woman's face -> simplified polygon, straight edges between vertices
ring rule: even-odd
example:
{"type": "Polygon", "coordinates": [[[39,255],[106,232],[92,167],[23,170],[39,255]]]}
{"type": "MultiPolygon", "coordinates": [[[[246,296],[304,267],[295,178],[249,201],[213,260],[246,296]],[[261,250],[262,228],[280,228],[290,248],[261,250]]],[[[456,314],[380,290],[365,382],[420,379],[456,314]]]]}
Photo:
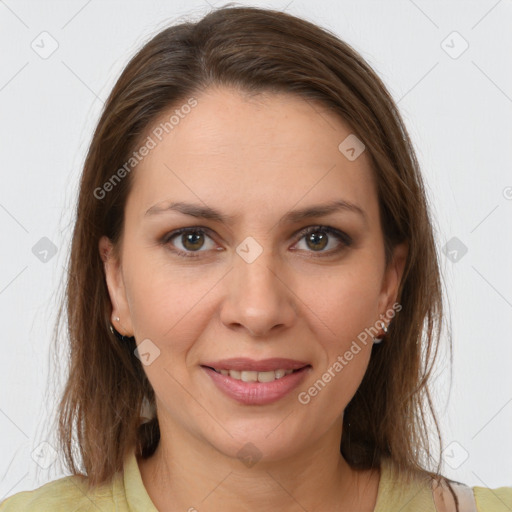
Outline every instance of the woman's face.
{"type": "MultiPolygon", "coordinates": [[[[405,259],[405,247],[398,247],[392,264],[385,269],[383,237],[380,224],[377,195],[371,173],[369,156],[350,138],[338,147],[352,133],[347,124],[321,106],[290,95],[266,94],[251,98],[221,87],[196,96],[197,106],[167,111],[149,133],[155,145],[133,171],[133,187],[127,200],[120,262],[110,259],[106,266],[108,286],[113,306],[112,322],[122,334],[135,335],[146,373],[155,391],[162,436],[172,433],[192,437],[233,458],[248,441],[268,460],[289,456],[328,437],[339,442],[344,410],[360,384],[371,356],[372,338],[365,329],[378,328],[381,317],[389,324],[405,259]],[[298,213],[343,201],[353,205],[307,216],[298,213]],[[160,128],[176,110],[180,110],[179,121],[166,131],[160,128]],[[191,228],[189,233],[174,234],[180,228],[191,228]],[[177,203],[189,213],[168,207],[177,203]],[[216,365],[220,373],[206,367],[216,365]],[[265,361],[280,358],[288,361],[265,361]]],[[[105,237],[99,245],[102,252],[110,248],[105,237]]]]}

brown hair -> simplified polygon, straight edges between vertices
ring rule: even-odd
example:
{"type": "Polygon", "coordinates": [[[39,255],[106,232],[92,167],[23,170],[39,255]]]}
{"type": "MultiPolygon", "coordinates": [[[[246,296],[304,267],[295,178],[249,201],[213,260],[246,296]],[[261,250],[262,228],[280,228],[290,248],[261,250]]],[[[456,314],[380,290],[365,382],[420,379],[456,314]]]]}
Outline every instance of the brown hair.
{"type": "Polygon", "coordinates": [[[396,106],[381,80],[357,52],[328,31],[283,12],[256,8],[228,6],[211,12],[197,22],[188,22],[166,28],[145,44],[124,69],[108,98],[89,147],[82,174],[66,285],[65,308],[67,312],[69,343],[69,374],[58,412],[58,435],[71,473],[80,474],[72,443],[73,435],[77,435],[78,451],[91,487],[109,481],[122,467],[125,454],[134,449],[145,457],[153,454],[160,437],[158,418],[140,426],[139,411],[144,396],[154,405],[154,392],[138,359],[134,355],[135,343],[121,342],[108,330],[112,309],[106,285],[103,263],[97,246],[101,235],[107,235],[119,252],[125,205],[132,181],[130,172],[100,199],[95,194],[130,157],[157,119],[170,108],[211,86],[230,86],[247,93],[280,92],[298,95],[305,100],[319,102],[339,115],[365,145],[372,164],[377,189],[387,264],[396,244],[406,240],[409,251],[397,299],[403,308],[391,323],[386,342],[375,346],[364,379],[345,411],[340,451],[353,468],[377,467],[382,457],[390,457],[401,470],[424,471],[433,461],[428,419],[432,416],[441,452],[441,437],[429,389],[430,376],[437,355],[442,324],[443,308],[439,264],[425,190],[412,144],[396,106]]]}

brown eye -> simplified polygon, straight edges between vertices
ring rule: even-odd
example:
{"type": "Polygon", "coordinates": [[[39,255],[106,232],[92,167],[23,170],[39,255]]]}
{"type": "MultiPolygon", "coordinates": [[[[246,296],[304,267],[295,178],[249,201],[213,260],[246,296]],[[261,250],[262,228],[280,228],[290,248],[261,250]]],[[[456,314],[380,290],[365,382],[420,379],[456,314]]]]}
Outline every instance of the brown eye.
{"type": "Polygon", "coordinates": [[[322,232],[312,232],[306,236],[306,242],[308,246],[312,249],[316,249],[323,250],[327,246],[329,237],[326,233],[322,232]]]}
{"type": "Polygon", "coordinates": [[[172,232],[165,236],[161,242],[165,245],[170,244],[179,255],[186,256],[195,256],[193,252],[203,252],[207,250],[213,249],[215,245],[204,229],[191,227],[193,228],[183,228],[172,232]],[[211,241],[210,246],[206,243],[209,239],[211,241]]]}
{"type": "Polygon", "coordinates": [[[193,232],[195,233],[185,233],[181,235],[181,242],[184,247],[188,250],[192,250],[193,251],[201,248],[204,243],[204,233],[199,233],[193,232]]]}
{"type": "Polygon", "coordinates": [[[334,228],[323,226],[312,226],[299,233],[300,241],[304,238],[307,252],[311,252],[331,254],[342,250],[352,244],[352,239],[345,233],[334,228]],[[332,239],[338,243],[331,244],[332,239]],[[325,250],[330,244],[331,248],[327,250],[325,250]]]}
{"type": "MultiPolygon", "coordinates": [[[[352,244],[352,240],[350,236],[345,233],[334,228],[323,226],[311,226],[301,231],[298,238],[300,243],[304,238],[306,247],[300,249],[310,253],[317,253],[318,256],[329,255],[340,252],[352,244]]],[[[196,227],[188,227],[176,230],[164,236],[161,240],[162,245],[170,245],[173,251],[180,256],[189,257],[199,257],[201,252],[206,252],[210,250],[223,250],[220,248],[216,248],[214,241],[208,234],[206,228],[196,227]]]]}

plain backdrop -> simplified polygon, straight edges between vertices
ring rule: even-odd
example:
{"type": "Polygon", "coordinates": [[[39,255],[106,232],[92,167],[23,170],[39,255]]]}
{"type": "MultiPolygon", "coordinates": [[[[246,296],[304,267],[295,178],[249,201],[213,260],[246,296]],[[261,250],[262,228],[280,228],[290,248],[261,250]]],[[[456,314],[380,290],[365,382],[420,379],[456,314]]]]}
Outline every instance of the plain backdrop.
{"type": "MultiPolygon", "coordinates": [[[[449,357],[445,349],[435,374],[434,393],[446,449],[442,455],[445,475],[474,486],[495,487],[512,484],[512,170],[512,66],[512,4],[509,0],[451,1],[400,0],[394,1],[276,0],[237,3],[274,8],[298,15],[329,29],[358,50],[383,79],[401,110],[421,163],[434,218],[454,344],[453,380],[450,394],[449,357]]],[[[13,493],[34,488],[66,474],[53,458],[52,442],[46,433],[51,406],[48,396],[49,379],[55,377],[49,353],[60,283],[69,248],[78,180],[86,151],[105,100],[119,74],[135,51],[157,31],[189,14],[196,18],[226,2],[186,1],[32,1],[0,0],[0,139],[1,143],[0,228],[0,312],[1,316],[0,401],[0,501],[13,493]]]]}

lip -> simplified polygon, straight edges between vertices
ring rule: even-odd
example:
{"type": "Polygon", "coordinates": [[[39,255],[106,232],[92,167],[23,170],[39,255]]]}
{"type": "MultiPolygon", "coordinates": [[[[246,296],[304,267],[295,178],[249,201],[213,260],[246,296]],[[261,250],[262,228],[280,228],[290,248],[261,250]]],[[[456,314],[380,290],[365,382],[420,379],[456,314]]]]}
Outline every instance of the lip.
{"type": "Polygon", "coordinates": [[[236,370],[240,371],[244,370],[261,372],[281,369],[288,370],[296,370],[309,365],[309,363],[285,358],[275,358],[259,360],[259,361],[248,358],[232,358],[215,361],[201,363],[201,366],[206,366],[220,370],[236,370]]]}
{"type": "Polygon", "coordinates": [[[256,382],[244,382],[221,374],[209,367],[205,366],[201,366],[202,370],[208,375],[219,390],[232,399],[244,405],[265,405],[273,403],[283,398],[287,395],[301,383],[312,369],[310,365],[306,365],[292,373],[284,376],[271,382],[262,383],[256,382]]]}

